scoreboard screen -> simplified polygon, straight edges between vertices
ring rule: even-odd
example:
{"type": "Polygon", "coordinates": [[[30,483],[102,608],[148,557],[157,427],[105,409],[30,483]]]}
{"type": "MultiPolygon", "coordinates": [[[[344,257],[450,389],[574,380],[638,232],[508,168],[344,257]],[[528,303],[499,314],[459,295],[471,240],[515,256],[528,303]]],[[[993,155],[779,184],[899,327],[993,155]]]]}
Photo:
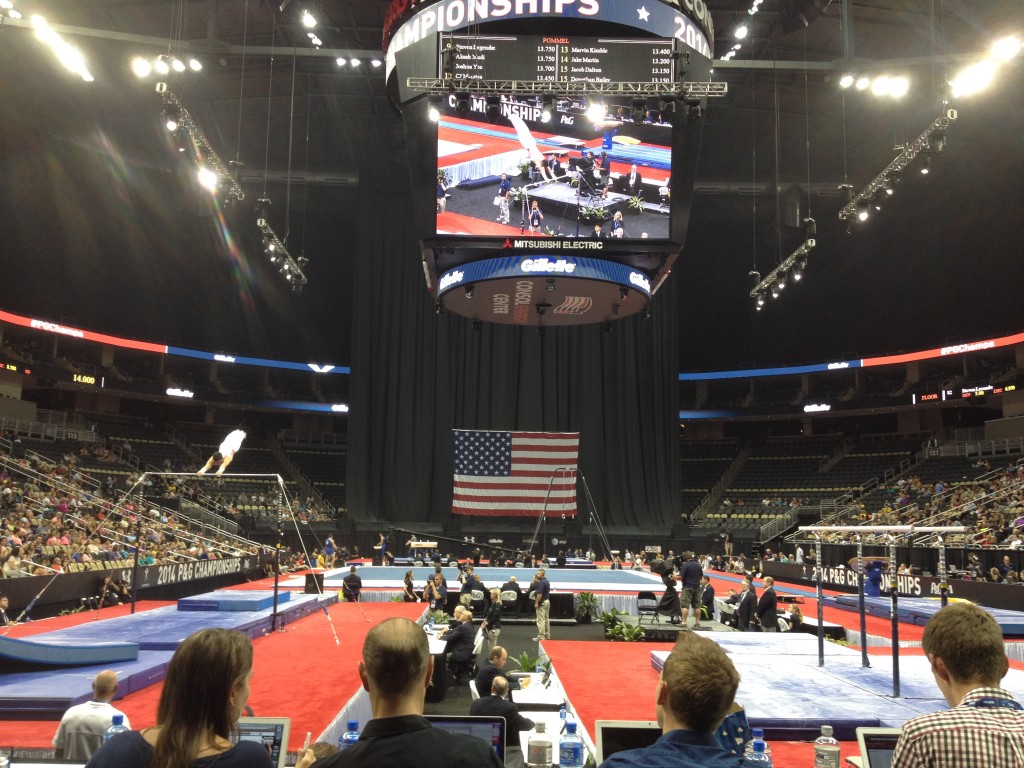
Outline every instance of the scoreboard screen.
{"type": "Polygon", "coordinates": [[[443,35],[440,50],[438,77],[445,77],[446,56],[451,56],[451,74],[455,79],[514,80],[559,83],[599,83],[628,82],[675,83],[675,62],[673,40],[596,38],[569,36],[473,36],[443,35]]]}

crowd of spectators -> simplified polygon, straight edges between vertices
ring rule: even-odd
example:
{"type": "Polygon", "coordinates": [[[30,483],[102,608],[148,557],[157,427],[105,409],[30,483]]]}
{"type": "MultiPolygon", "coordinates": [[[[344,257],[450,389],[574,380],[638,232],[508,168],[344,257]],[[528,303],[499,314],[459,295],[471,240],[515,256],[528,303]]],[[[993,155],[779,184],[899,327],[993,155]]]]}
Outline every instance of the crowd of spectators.
{"type": "Polygon", "coordinates": [[[110,476],[96,487],[80,471],[77,455],[68,452],[56,463],[32,453],[17,459],[0,453],[0,559],[4,579],[91,569],[121,567],[134,560],[136,541],[140,541],[139,562],[143,565],[212,559],[254,553],[257,547],[240,540],[217,535],[193,533],[176,512],[141,504],[138,496],[117,498],[116,484],[110,476]]]}

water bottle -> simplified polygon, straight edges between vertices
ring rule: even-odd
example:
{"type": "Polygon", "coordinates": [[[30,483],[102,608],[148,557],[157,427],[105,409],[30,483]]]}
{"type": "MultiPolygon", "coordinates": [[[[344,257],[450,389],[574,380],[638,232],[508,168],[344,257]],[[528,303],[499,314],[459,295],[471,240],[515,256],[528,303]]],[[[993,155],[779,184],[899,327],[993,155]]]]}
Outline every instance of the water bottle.
{"type": "Polygon", "coordinates": [[[124,714],[116,714],[112,716],[112,725],[106,729],[104,736],[104,743],[116,734],[128,731],[128,727],[124,725],[124,714]]]}
{"type": "Polygon", "coordinates": [[[433,635],[434,632],[434,621],[432,613],[428,618],[428,632],[433,635]]]}
{"type": "Polygon", "coordinates": [[[751,740],[746,743],[744,753],[744,758],[754,751],[754,743],[759,740],[765,743],[764,753],[770,757],[771,757],[771,747],[764,740],[764,731],[760,728],[753,728],[751,732],[751,740]]]}
{"type": "Polygon", "coordinates": [[[546,733],[545,723],[541,722],[536,722],[535,731],[529,738],[526,763],[529,768],[552,768],[553,749],[552,739],[546,733]]]}
{"type": "MultiPolygon", "coordinates": [[[[582,739],[576,732],[578,723],[572,722],[565,723],[566,733],[560,740],[559,747],[559,768],[582,768],[584,764],[584,752],[582,739]]],[[[564,707],[562,711],[564,719],[564,707]]]]}
{"type": "Polygon", "coordinates": [[[753,750],[749,753],[745,755],[744,762],[760,768],[772,768],[773,765],[771,757],[765,752],[766,744],[763,740],[753,740],[753,750]]]}
{"type": "Polygon", "coordinates": [[[814,768],[840,768],[840,750],[839,743],[833,736],[833,728],[829,725],[822,725],[821,730],[821,735],[814,743],[814,768]]]}
{"type": "Polygon", "coordinates": [[[359,741],[360,735],[358,728],[358,720],[349,720],[347,723],[347,731],[343,733],[339,740],[338,745],[339,750],[344,750],[353,746],[359,741]]]}
{"type": "Polygon", "coordinates": [[[560,728],[559,733],[562,734],[566,733],[567,714],[565,705],[563,704],[560,708],[560,728]]]}

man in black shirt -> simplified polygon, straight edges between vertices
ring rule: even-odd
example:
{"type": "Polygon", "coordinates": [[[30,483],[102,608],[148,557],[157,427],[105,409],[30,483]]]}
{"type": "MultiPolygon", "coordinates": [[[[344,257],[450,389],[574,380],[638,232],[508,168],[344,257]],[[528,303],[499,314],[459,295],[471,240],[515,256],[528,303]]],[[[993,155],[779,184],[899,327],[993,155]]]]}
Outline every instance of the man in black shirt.
{"type": "Polygon", "coordinates": [[[356,566],[350,566],[350,573],[343,578],[343,593],[347,601],[352,602],[358,602],[362,584],[361,578],[356,572],[356,566]]]}
{"type": "Polygon", "coordinates": [[[689,610],[692,608],[695,614],[695,621],[694,628],[700,628],[700,600],[701,580],[703,576],[703,572],[693,553],[687,553],[687,558],[680,571],[680,579],[682,588],[681,601],[681,625],[686,628],[689,610]]]}
{"type": "Polygon", "coordinates": [[[744,579],[742,583],[742,592],[740,601],[737,607],[738,628],[741,631],[756,631],[756,622],[757,596],[755,588],[749,579],[744,579]]]}
{"type": "MultiPolygon", "coordinates": [[[[374,717],[363,728],[359,742],[345,750],[315,762],[316,768],[340,768],[375,765],[391,768],[501,768],[502,764],[493,750],[483,741],[467,735],[450,733],[433,727],[423,716],[425,693],[433,675],[433,659],[429,653],[427,637],[422,628],[407,618],[390,618],[373,627],[366,636],[358,668],[363,687],[368,691],[374,717]]],[[[314,763],[315,756],[310,748],[302,754],[296,768],[307,768],[314,763]]]]}
{"type": "Polygon", "coordinates": [[[535,725],[533,721],[520,714],[515,703],[507,699],[509,687],[508,681],[504,677],[499,675],[494,678],[489,694],[483,694],[471,704],[470,715],[477,716],[500,716],[504,718],[506,723],[506,763],[512,764],[508,759],[510,750],[521,750],[521,744],[520,733],[531,731],[535,725]]]}
{"type": "Polygon", "coordinates": [[[450,629],[443,633],[440,639],[446,642],[446,653],[452,665],[456,670],[456,683],[460,682],[460,673],[462,669],[473,657],[473,653],[476,631],[472,623],[473,614],[470,610],[462,606],[456,606],[454,613],[455,622],[450,629]]]}
{"type": "Polygon", "coordinates": [[[538,635],[532,639],[536,641],[550,639],[550,584],[545,575],[545,571],[542,567],[537,573],[533,585],[535,595],[534,602],[536,614],[536,623],[538,635]]]}
{"type": "Polygon", "coordinates": [[[710,583],[710,578],[706,575],[701,576],[701,590],[700,594],[701,608],[701,617],[708,620],[712,619],[714,615],[714,602],[715,594],[713,586],[710,583]]]}
{"type": "Polygon", "coordinates": [[[482,668],[478,672],[474,681],[479,695],[486,696],[491,689],[494,679],[500,675],[503,668],[507,662],[508,657],[507,650],[501,646],[494,646],[491,650],[489,654],[488,660],[482,668]]]}

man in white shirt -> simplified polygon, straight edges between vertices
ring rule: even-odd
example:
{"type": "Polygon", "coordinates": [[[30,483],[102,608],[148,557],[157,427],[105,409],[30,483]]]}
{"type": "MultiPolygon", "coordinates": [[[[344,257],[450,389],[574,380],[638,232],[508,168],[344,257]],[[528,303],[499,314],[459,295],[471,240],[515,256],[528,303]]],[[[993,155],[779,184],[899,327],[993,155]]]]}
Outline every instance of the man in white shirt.
{"type": "MultiPolygon", "coordinates": [[[[116,693],[118,686],[116,671],[104,670],[97,675],[93,682],[93,700],[70,707],[63,716],[54,738],[55,755],[57,759],[72,760],[86,762],[102,745],[106,730],[111,726],[113,716],[124,714],[110,704],[116,693]]],[[[124,716],[123,724],[130,729],[128,717],[124,716]]]]}

